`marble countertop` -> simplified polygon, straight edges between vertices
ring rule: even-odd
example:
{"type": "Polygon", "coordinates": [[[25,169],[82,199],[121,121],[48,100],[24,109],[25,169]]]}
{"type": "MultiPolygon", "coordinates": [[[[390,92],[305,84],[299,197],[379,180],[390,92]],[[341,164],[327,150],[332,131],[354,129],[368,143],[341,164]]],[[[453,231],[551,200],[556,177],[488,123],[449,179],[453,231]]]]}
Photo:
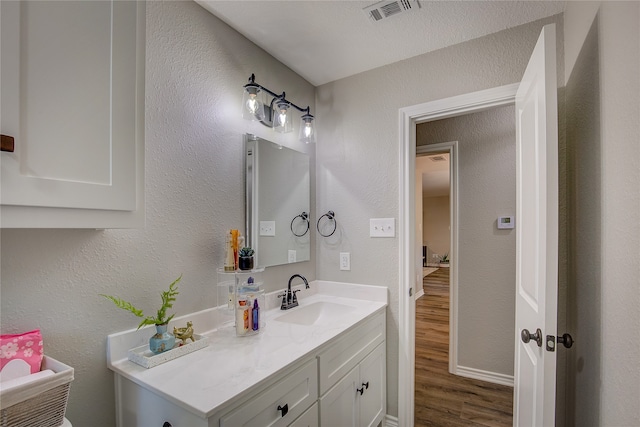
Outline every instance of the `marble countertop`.
{"type": "MultiPolygon", "coordinates": [[[[195,318],[194,325],[204,324],[212,328],[208,332],[200,333],[209,339],[209,346],[150,369],[146,369],[128,360],[126,351],[148,340],[150,328],[144,333],[134,330],[108,336],[107,366],[116,373],[157,394],[196,415],[206,419],[224,407],[228,402],[249,393],[253,387],[265,383],[283,371],[289,365],[303,359],[337,336],[384,309],[387,305],[387,287],[318,281],[312,283],[312,289],[298,293],[300,306],[284,312],[278,308],[263,311],[262,315],[266,325],[261,334],[236,338],[234,325],[217,326],[211,318],[214,308],[178,318],[174,322],[195,318]],[[329,302],[352,307],[333,319],[320,325],[302,325],[277,321],[276,317],[299,310],[317,302],[329,302]]],[[[272,306],[276,292],[267,295],[273,301],[267,306],[272,306]]]]}

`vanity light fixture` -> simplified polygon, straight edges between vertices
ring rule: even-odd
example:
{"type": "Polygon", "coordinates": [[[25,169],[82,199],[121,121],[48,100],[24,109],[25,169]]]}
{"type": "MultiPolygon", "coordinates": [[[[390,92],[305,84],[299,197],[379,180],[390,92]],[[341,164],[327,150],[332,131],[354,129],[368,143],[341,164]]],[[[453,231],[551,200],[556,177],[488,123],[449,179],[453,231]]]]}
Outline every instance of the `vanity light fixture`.
{"type": "Polygon", "coordinates": [[[250,83],[244,86],[245,89],[243,97],[243,118],[254,121],[263,121],[265,117],[264,112],[263,104],[258,95],[262,89],[257,84],[253,83],[250,83]]]}
{"type": "Polygon", "coordinates": [[[306,143],[315,143],[315,131],[313,123],[313,116],[307,113],[301,117],[302,123],[300,129],[299,140],[306,143]]]}
{"type": "Polygon", "coordinates": [[[274,130],[281,133],[290,133],[293,129],[291,117],[291,111],[289,102],[282,98],[275,101],[276,107],[274,114],[273,121],[272,125],[274,130]]]}
{"type": "Polygon", "coordinates": [[[310,107],[302,108],[287,99],[285,92],[278,94],[256,83],[254,74],[253,73],[244,87],[243,104],[243,118],[254,121],[259,121],[266,126],[271,126],[276,132],[287,133],[293,131],[293,126],[291,116],[292,107],[302,113],[299,137],[300,141],[307,143],[316,143],[315,139],[314,116],[310,114],[310,107]],[[260,93],[265,93],[273,97],[268,105],[260,99],[260,93]]]}

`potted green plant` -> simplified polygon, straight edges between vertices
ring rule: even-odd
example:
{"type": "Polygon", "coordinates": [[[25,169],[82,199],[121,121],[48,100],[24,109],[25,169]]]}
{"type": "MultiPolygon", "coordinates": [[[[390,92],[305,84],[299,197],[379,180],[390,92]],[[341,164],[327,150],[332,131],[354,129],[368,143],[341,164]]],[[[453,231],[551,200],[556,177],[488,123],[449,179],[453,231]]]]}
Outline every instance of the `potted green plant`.
{"type": "Polygon", "coordinates": [[[238,268],[241,270],[252,270],[254,266],[254,260],[253,256],[255,252],[251,247],[244,247],[239,250],[239,257],[238,268]]]}
{"type": "Polygon", "coordinates": [[[440,260],[439,267],[447,268],[450,266],[449,261],[450,260],[449,257],[448,252],[442,256],[440,260]]]}
{"type": "Polygon", "coordinates": [[[182,274],[176,280],[169,285],[169,289],[161,293],[162,303],[161,307],[156,311],[156,316],[144,316],[143,310],[137,308],[130,303],[120,298],[109,295],[101,294],[100,295],[112,301],[118,307],[134,314],[135,316],[143,318],[138,327],[138,329],[146,325],[155,325],[156,329],[156,334],[151,337],[149,342],[149,346],[152,353],[158,354],[173,348],[175,344],[175,336],[167,332],[167,327],[169,322],[176,314],[167,315],[167,309],[172,308],[178,294],[177,287],[177,283],[182,279],[182,274]]]}

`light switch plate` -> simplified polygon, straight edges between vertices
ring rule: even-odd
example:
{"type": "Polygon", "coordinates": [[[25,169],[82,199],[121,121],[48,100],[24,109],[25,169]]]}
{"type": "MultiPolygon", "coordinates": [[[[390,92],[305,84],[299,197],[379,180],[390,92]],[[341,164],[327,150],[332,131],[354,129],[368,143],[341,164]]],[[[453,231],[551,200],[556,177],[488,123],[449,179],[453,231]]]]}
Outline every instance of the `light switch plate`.
{"type": "Polygon", "coordinates": [[[395,218],[371,218],[370,221],[370,237],[395,237],[395,218]]]}
{"type": "Polygon", "coordinates": [[[261,236],[275,236],[275,221],[260,221],[259,234],[261,236]]]}
{"type": "Polygon", "coordinates": [[[296,250],[288,250],[288,263],[295,263],[297,255],[296,254],[296,250]]]}

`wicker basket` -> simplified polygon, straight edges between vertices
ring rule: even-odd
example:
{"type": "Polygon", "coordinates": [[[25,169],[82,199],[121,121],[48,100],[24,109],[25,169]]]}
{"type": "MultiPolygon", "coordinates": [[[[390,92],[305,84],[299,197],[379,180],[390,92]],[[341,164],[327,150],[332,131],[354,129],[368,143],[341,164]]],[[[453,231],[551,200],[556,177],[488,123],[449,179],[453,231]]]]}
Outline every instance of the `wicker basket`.
{"type": "Polygon", "coordinates": [[[63,424],[69,394],[70,384],[74,377],[74,369],[50,357],[44,356],[41,370],[50,369],[56,374],[7,390],[0,390],[0,427],[57,427],[63,424]]]}

